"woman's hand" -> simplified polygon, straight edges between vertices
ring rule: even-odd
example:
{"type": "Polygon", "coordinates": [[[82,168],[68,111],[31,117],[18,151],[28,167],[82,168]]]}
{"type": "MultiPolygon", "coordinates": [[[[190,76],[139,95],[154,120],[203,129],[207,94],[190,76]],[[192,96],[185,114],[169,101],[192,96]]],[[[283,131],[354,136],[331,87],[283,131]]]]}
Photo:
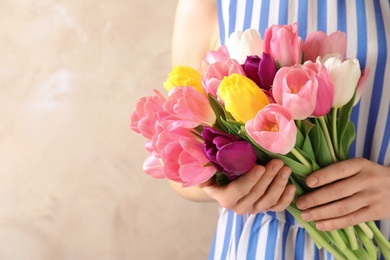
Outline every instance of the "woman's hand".
{"type": "Polygon", "coordinates": [[[215,179],[212,179],[207,182],[200,185],[206,193],[220,203],[221,206],[234,211],[239,214],[253,214],[266,211],[281,211],[287,208],[294,198],[295,188],[292,184],[287,184],[291,173],[291,169],[283,164],[280,160],[274,159],[265,166],[256,165],[248,172],[237,179],[224,186],[221,186],[215,183],[215,179]]]}
{"type": "Polygon", "coordinates": [[[386,219],[390,218],[390,168],[370,161],[362,158],[356,158],[333,164],[318,171],[310,175],[307,179],[307,186],[318,189],[298,198],[296,203],[299,209],[303,210],[301,215],[304,220],[309,221],[317,220],[317,229],[322,230],[332,230],[339,229],[358,224],[366,221],[386,219]]]}

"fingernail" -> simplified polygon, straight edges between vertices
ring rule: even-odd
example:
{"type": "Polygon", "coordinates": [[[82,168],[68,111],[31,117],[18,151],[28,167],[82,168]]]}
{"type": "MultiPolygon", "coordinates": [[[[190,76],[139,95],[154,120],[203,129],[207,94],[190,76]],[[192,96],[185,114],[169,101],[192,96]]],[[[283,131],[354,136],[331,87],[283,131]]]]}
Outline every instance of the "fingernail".
{"type": "Polygon", "coordinates": [[[318,182],[318,179],[315,177],[311,177],[307,178],[307,185],[311,187],[315,186],[318,182]]]}
{"type": "Polygon", "coordinates": [[[301,215],[302,218],[307,221],[310,221],[311,217],[311,214],[308,212],[303,212],[301,215]]]}
{"type": "Polygon", "coordinates": [[[296,203],[297,207],[302,210],[303,209],[305,209],[307,205],[306,201],[303,199],[299,199],[296,203]]]}
{"type": "Polygon", "coordinates": [[[316,228],[320,230],[324,229],[324,224],[321,222],[317,222],[316,224],[316,228]]]}

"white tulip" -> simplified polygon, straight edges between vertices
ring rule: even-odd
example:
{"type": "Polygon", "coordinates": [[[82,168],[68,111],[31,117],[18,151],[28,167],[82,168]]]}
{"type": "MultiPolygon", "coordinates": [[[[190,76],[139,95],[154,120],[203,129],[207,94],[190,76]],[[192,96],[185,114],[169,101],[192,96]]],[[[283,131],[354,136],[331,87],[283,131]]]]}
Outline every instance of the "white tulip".
{"type": "Polygon", "coordinates": [[[263,48],[263,42],[258,31],[254,29],[249,29],[243,32],[239,31],[235,32],[230,35],[225,44],[228,50],[230,58],[235,60],[242,64],[246,61],[247,56],[256,55],[260,57],[262,56],[263,48]]]}
{"type": "Polygon", "coordinates": [[[342,61],[340,55],[336,54],[331,54],[329,55],[325,55],[322,59],[318,57],[317,61],[323,64],[327,69],[329,73],[331,79],[335,87],[333,106],[337,108],[341,107],[350,101],[353,96],[357,86],[359,80],[361,75],[361,71],[359,62],[356,58],[348,59],[342,61]]]}

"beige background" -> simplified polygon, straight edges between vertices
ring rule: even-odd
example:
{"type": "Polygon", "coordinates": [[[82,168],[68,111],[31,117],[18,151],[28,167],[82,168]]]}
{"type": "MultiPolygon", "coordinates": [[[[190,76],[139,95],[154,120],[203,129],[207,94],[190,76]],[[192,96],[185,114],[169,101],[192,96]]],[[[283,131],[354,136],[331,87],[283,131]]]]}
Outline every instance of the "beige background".
{"type": "Polygon", "coordinates": [[[170,40],[176,1],[134,0],[2,0],[0,11],[0,259],[72,259],[206,259],[213,236],[218,208],[213,204],[199,204],[186,201],[173,193],[165,181],[153,179],[142,172],[142,163],[147,154],[144,150],[144,138],[128,130],[129,117],[139,97],[152,94],[151,88],[163,89],[161,84],[170,70],[170,40]]]}

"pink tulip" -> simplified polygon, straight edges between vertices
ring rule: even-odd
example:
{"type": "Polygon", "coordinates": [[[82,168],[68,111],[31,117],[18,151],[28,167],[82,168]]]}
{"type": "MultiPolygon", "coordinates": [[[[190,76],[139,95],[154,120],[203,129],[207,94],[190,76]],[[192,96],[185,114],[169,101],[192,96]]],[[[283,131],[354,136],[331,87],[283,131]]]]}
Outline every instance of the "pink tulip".
{"type": "Polygon", "coordinates": [[[164,110],[163,105],[166,101],[166,100],[160,92],[154,89],[156,95],[154,96],[143,97],[137,102],[135,111],[132,113],[130,121],[130,128],[134,131],[141,134],[145,137],[149,139],[154,135],[155,129],[154,125],[156,121],[163,120],[169,117],[171,115],[166,111],[164,110]]]}
{"type": "Polygon", "coordinates": [[[217,98],[217,91],[220,84],[222,80],[225,76],[229,76],[232,74],[237,74],[246,75],[240,64],[235,60],[229,59],[223,62],[216,62],[210,65],[202,77],[203,87],[203,91],[207,94],[209,94],[217,98]]]}
{"type": "Polygon", "coordinates": [[[362,70],[361,76],[358,82],[356,90],[356,94],[354,102],[354,106],[356,106],[359,102],[361,98],[361,96],[366,85],[367,80],[370,73],[370,72],[369,68],[366,68],[362,70]]]}
{"type": "Polygon", "coordinates": [[[281,26],[277,25],[273,25],[265,30],[264,41],[264,52],[268,54],[275,60],[276,60],[281,67],[287,66],[291,66],[295,64],[301,63],[302,55],[299,42],[300,42],[300,38],[298,36],[298,24],[294,23],[293,25],[287,25],[281,26]]]}
{"type": "Polygon", "coordinates": [[[147,150],[155,152],[156,156],[160,156],[161,153],[165,148],[168,144],[176,142],[182,137],[191,137],[194,135],[191,131],[192,129],[185,128],[179,127],[175,128],[171,126],[176,122],[173,120],[168,120],[166,121],[156,122],[155,129],[156,127],[156,132],[153,136],[150,141],[149,148],[147,150]]]}
{"type": "Polygon", "coordinates": [[[211,178],[215,174],[216,170],[204,155],[203,148],[203,142],[195,137],[190,138],[188,137],[180,137],[178,142],[171,143],[166,146],[161,155],[164,166],[164,172],[166,177],[172,180],[183,184],[184,187],[193,186],[204,182],[211,178]]]}
{"type": "Polygon", "coordinates": [[[229,54],[226,46],[225,45],[221,45],[217,51],[208,51],[205,58],[202,62],[202,67],[203,71],[206,71],[209,66],[214,63],[219,62],[223,62],[229,59],[229,54]]]}
{"type": "Polygon", "coordinates": [[[316,106],[311,116],[320,117],[326,115],[330,110],[332,106],[334,97],[334,86],[327,71],[326,67],[318,63],[314,63],[310,61],[306,61],[303,65],[308,68],[314,71],[316,75],[315,76],[318,82],[318,86],[316,106]]]}
{"type": "Polygon", "coordinates": [[[152,152],[149,157],[146,158],[143,165],[143,169],[145,172],[146,173],[155,178],[164,178],[166,177],[163,170],[163,166],[161,160],[161,159],[156,156],[156,153],[152,152]]]}
{"type": "Polygon", "coordinates": [[[277,73],[274,80],[274,84],[272,90],[273,96],[276,102],[286,108],[290,111],[294,119],[302,120],[310,116],[316,107],[318,83],[315,72],[312,70],[302,65],[298,64],[292,67],[282,67],[277,73]]]}
{"type": "Polygon", "coordinates": [[[215,123],[216,117],[207,98],[195,89],[191,87],[175,87],[169,92],[168,97],[168,101],[163,105],[164,109],[174,116],[180,119],[176,121],[171,125],[172,129],[179,127],[190,128],[194,128],[200,125],[212,125],[215,123]]]}
{"type": "Polygon", "coordinates": [[[254,119],[249,120],[245,125],[246,132],[259,146],[271,152],[281,154],[286,154],[292,150],[295,145],[296,139],[297,129],[291,113],[285,108],[277,104],[269,104],[257,113],[254,119]]]}
{"type": "Polygon", "coordinates": [[[304,52],[304,56],[306,60],[310,60],[314,62],[316,61],[317,57],[323,57],[327,54],[338,53],[342,57],[344,57],[346,53],[346,36],[344,32],[338,31],[334,32],[329,35],[321,31],[320,31],[310,33],[301,47],[304,52]]]}

